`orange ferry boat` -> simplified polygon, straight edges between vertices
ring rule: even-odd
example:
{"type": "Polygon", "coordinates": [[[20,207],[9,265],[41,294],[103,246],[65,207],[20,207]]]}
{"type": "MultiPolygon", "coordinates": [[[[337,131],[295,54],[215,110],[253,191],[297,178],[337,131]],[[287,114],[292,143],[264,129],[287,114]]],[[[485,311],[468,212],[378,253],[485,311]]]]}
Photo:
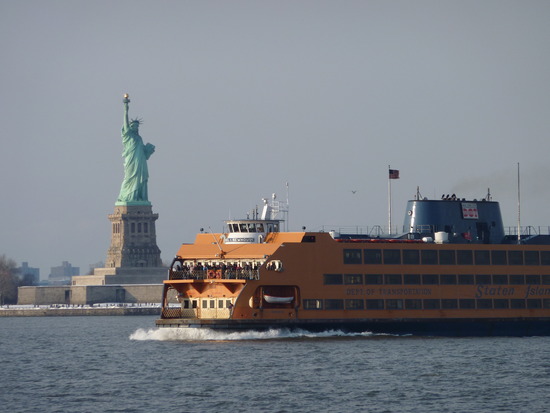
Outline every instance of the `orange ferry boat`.
{"type": "Polygon", "coordinates": [[[200,233],[193,244],[183,244],[172,263],[164,285],[161,317],[155,323],[162,327],[204,327],[229,330],[283,328],[319,331],[334,329],[350,332],[460,336],[479,335],[550,335],[550,235],[537,233],[506,236],[498,203],[491,200],[490,194],[483,200],[468,200],[445,196],[440,200],[422,199],[419,193],[415,200],[408,201],[402,235],[389,237],[332,232],[281,232],[282,220],[276,219],[284,204],[264,200],[263,213],[250,219],[226,221],[227,231],[223,233],[200,233]]]}

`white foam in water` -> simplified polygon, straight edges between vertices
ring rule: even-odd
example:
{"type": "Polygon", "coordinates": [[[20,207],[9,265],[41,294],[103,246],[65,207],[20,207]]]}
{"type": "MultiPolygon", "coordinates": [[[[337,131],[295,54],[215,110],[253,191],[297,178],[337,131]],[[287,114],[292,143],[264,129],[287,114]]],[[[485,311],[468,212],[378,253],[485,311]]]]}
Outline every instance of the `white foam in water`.
{"type": "Polygon", "coordinates": [[[357,337],[374,336],[371,332],[355,333],[345,333],[339,330],[330,330],[318,333],[314,333],[303,330],[272,329],[265,331],[253,331],[231,332],[208,329],[209,328],[158,328],[156,329],[139,329],[130,335],[130,340],[143,341],[151,340],[154,341],[219,341],[242,340],[266,340],[296,338],[301,338],[305,337],[310,338],[343,337],[357,337]]]}

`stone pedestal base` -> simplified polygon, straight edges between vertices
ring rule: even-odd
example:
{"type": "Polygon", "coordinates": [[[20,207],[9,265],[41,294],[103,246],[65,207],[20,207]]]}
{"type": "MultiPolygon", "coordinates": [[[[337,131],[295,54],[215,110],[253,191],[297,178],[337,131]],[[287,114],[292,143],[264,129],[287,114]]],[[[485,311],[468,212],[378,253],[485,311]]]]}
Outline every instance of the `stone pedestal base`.
{"type": "Polygon", "coordinates": [[[117,267],[113,268],[96,268],[93,275],[88,275],[72,276],[72,286],[95,285],[141,284],[161,284],[168,276],[168,267],[152,267],[148,268],[136,267],[128,267],[126,268],[117,267]]]}
{"type": "Polygon", "coordinates": [[[107,259],[105,265],[108,268],[115,268],[119,267],[126,268],[136,267],[153,268],[162,266],[160,254],[161,252],[156,243],[156,235],[155,222],[158,218],[158,214],[152,213],[152,205],[116,205],[113,214],[109,215],[109,219],[112,224],[111,244],[107,254],[107,259]]]}

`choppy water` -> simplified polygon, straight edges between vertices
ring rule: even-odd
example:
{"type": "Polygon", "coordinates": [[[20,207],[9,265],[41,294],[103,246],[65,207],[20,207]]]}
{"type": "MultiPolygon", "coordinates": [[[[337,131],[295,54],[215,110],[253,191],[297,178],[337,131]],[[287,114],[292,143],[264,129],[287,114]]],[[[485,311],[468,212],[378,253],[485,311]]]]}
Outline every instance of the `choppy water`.
{"type": "Polygon", "coordinates": [[[350,335],[334,332],[311,334],[272,331],[264,333],[229,333],[195,330],[155,329],[153,316],[118,317],[0,318],[0,409],[5,412],[350,412],[544,412],[550,410],[550,337],[514,338],[431,338],[376,336],[370,334],[350,335]]]}

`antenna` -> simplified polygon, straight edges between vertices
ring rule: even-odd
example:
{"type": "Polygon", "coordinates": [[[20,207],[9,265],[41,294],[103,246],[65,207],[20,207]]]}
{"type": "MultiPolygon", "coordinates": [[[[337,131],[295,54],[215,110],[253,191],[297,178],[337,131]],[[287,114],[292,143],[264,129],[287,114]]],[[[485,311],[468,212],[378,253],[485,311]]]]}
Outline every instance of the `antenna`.
{"type": "Polygon", "coordinates": [[[285,223],[287,233],[289,229],[289,184],[287,180],[286,185],[287,198],[286,201],[286,218],[285,223]]]}

